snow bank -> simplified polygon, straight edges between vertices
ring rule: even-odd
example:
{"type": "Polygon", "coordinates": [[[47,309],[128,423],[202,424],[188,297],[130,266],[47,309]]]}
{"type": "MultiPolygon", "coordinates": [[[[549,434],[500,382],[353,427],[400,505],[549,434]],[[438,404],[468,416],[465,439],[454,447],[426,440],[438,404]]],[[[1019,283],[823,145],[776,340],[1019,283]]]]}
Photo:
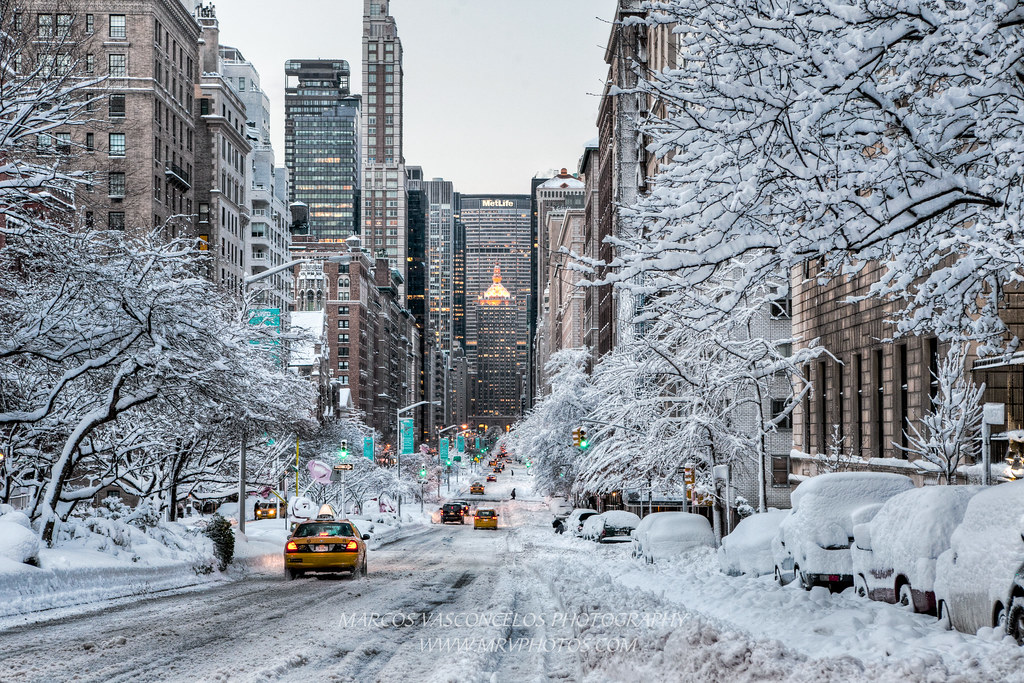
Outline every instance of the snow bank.
{"type": "Polygon", "coordinates": [[[718,554],[721,570],[728,575],[734,576],[743,575],[756,576],[774,573],[774,559],[771,546],[772,540],[778,532],[779,525],[790,512],[786,510],[771,510],[766,512],[753,515],[742,520],[731,533],[724,537],[718,554]]]}
{"type": "MultiPolygon", "coordinates": [[[[28,563],[35,564],[38,558],[39,550],[39,539],[34,531],[20,524],[0,518],[0,557],[14,563],[28,563]]],[[[3,517],[11,517],[10,513],[3,517]]]]}

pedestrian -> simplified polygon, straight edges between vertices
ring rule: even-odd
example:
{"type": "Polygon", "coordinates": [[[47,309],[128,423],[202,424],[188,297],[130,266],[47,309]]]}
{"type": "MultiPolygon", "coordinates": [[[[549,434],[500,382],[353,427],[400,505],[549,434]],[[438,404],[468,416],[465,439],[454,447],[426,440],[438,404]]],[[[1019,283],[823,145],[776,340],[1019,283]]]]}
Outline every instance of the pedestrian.
{"type": "Polygon", "coordinates": [[[561,534],[565,531],[565,526],[562,520],[558,518],[555,518],[552,524],[556,534],[561,534]]]}
{"type": "Polygon", "coordinates": [[[516,492],[514,488],[513,488],[511,492],[511,499],[514,500],[515,500],[516,496],[516,492]]]}
{"type": "Polygon", "coordinates": [[[514,469],[510,469],[510,473],[513,478],[514,476],[514,469]]]}

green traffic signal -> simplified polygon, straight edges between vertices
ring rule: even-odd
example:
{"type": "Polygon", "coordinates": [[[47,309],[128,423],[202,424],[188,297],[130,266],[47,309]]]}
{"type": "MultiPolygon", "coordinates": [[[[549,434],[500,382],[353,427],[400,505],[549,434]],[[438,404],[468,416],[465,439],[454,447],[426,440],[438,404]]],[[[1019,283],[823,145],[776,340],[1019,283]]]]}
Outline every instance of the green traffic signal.
{"type": "Polygon", "coordinates": [[[425,467],[421,467],[419,474],[420,478],[426,478],[426,476],[427,472],[425,467]]]}

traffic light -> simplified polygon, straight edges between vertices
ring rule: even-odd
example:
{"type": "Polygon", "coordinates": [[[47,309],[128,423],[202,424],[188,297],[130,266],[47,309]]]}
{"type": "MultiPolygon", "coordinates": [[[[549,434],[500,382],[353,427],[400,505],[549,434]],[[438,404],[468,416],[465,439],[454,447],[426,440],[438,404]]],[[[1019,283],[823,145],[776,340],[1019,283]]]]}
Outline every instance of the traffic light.
{"type": "Polygon", "coordinates": [[[578,427],[572,431],[573,441],[573,447],[579,447],[581,442],[580,435],[581,437],[581,431],[578,427]]]}
{"type": "Polygon", "coordinates": [[[579,444],[578,444],[581,449],[586,449],[589,445],[585,431],[582,427],[578,430],[579,440],[579,444]]]}
{"type": "Polygon", "coordinates": [[[339,460],[343,460],[348,457],[349,453],[347,440],[342,440],[339,448],[337,454],[339,460]]]}
{"type": "Polygon", "coordinates": [[[419,476],[421,479],[425,479],[427,475],[427,471],[425,466],[421,466],[421,468],[419,472],[419,476]]]}

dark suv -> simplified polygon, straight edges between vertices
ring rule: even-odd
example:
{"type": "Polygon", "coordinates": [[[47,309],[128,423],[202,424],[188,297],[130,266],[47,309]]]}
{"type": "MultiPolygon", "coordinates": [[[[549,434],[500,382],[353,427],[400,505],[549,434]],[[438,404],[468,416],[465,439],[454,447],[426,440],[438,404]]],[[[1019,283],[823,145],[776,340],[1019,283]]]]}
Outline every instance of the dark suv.
{"type": "Polygon", "coordinates": [[[445,503],[441,510],[441,523],[457,522],[464,525],[464,513],[463,506],[459,503],[445,503]]]}

